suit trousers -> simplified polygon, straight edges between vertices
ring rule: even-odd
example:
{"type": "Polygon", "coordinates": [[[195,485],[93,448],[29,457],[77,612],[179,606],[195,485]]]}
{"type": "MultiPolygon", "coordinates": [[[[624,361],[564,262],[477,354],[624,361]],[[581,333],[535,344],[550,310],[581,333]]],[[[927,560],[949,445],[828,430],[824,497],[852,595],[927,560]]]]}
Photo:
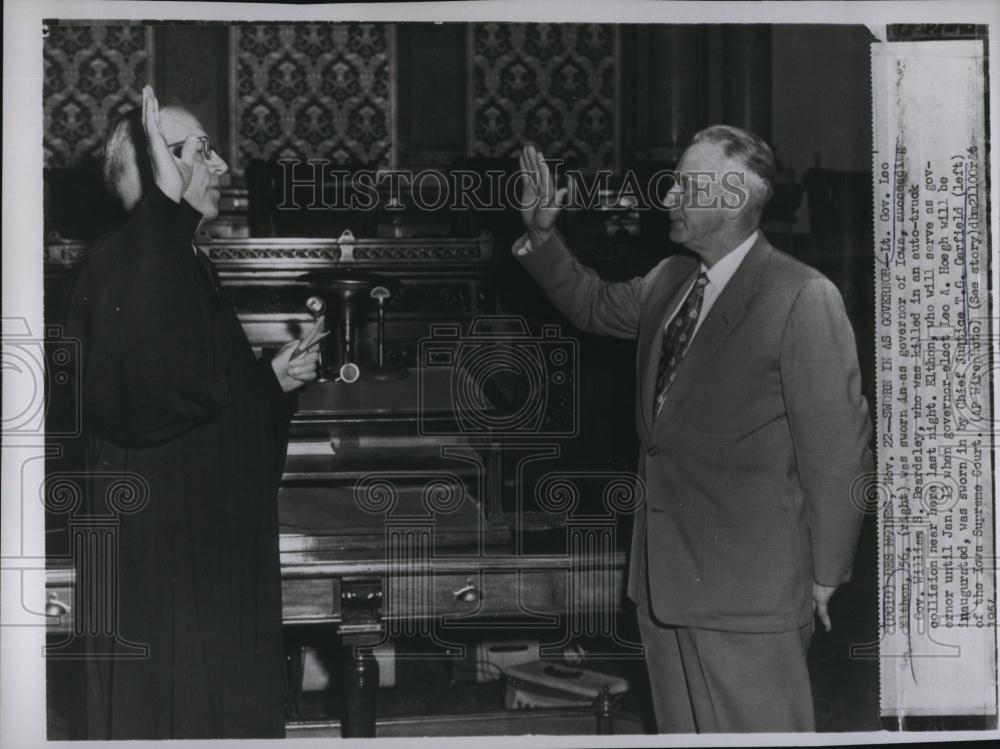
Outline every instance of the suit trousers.
{"type": "Polygon", "coordinates": [[[815,730],[814,710],[807,664],[807,655],[813,629],[811,623],[797,630],[773,633],[744,633],[664,625],[652,619],[644,606],[638,606],[637,613],[645,654],[658,733],[810,732],[815,730]]]}

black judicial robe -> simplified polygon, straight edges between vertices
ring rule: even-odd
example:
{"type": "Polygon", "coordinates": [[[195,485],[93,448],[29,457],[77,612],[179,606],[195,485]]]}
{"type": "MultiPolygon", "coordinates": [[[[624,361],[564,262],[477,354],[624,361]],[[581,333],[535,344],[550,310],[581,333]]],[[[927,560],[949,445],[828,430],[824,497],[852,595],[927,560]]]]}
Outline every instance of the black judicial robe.
{"type": "MultiPolygon", "coordinates": [[[[117,518],[117,620],[113,636],[87,638],[86,672],[88,737],[96,739],[231,737],[280,737],[284,735],[284,679],[276,492],[286,448],[288,403],[268,362],[257,361],[231,306],[220,295],[211,263],[191,245],[201,215],[184,200],[178,205],[153,188],[119,231],[95,245],[82,262],[69,302],[66,332],[81,339],[83,419],[90,476],[86,500],[89,513],[117,518]],[[148,656],[136,658],[136,645],[148,645],[148,656]]],[[[105,600],[107,585],[83,585],[90,597],[105,600]]],[[[76,611],[94,621],[107,615],[76,611]]],[[[87,574],[85,554],[77,575],[87,574]]]]}

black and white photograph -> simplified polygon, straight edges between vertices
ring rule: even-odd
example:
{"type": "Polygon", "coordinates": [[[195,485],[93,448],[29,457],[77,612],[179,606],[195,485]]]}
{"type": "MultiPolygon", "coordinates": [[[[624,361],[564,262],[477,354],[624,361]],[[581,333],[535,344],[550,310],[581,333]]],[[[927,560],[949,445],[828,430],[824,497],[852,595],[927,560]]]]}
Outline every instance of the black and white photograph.
{"type": "Polygon", "coordinates": [[[268,740],[294,746],[349,739],[442,745],[617,746],[848,744],[998,738],[994,414],[1000,385],[995,152],[1000,8],[988,2],[498,2],[330,3],[13,1],[4,6],[2,554],[0,561],[0,745],[29,748],[55,742],[268,740]]]}

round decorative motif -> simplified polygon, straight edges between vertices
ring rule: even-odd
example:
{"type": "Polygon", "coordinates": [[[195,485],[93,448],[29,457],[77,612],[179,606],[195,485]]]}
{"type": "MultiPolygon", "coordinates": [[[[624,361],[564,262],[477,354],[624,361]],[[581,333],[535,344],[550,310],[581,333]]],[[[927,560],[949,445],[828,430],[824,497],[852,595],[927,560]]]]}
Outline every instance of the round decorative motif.
{"type": "Polygon", "coordinates": [[[106,501],[111,509],[125,515],[135,514],[143,509],[148,505],[150,490],[148,483],[140,476],[136,474],[131,474],[110,482],[106,490],[106,501]]]}
{"type": "Polygon", "coordinates": [[[356,484],[354,490],[355,503],[363,511],[370,514],[382,514],[391,512],[397,504],[398,498],[397,490],[393,482],[385,476],[375,474],[363,477],[356,484]]]}

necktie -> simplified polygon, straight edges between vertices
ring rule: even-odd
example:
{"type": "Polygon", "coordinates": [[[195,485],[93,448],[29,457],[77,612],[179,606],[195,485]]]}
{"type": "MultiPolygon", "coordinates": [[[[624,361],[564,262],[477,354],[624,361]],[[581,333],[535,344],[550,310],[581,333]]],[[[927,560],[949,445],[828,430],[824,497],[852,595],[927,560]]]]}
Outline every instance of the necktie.
{"type": "Polygon", "coordinates": [[[666,396],[666,392],[675,378],[676,372],[692,338],[700,313],[704,296],[704,289],[708,282],[707,274],[702,271],[679,310],[664,330],[660,360],[657,371],[656,388],[657,397],[654,403],[653,410],[654,418],[666,396]]]}

